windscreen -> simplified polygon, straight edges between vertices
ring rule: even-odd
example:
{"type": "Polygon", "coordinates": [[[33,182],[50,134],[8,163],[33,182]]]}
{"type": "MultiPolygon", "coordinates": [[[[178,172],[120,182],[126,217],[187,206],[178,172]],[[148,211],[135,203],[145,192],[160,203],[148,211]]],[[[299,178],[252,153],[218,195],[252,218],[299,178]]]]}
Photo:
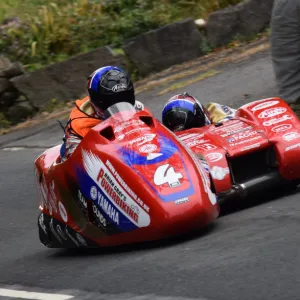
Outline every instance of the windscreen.
{"type": "Polygon", "coordinates": [[[132,117],[136,112],[136,111],[133,105],[127,102],[119,102],[109,107],[105,112],[105,117],[108,118],[118,113],[123,112],[124,112],[123,116],[120,116],[121,119],[132,117]]]}

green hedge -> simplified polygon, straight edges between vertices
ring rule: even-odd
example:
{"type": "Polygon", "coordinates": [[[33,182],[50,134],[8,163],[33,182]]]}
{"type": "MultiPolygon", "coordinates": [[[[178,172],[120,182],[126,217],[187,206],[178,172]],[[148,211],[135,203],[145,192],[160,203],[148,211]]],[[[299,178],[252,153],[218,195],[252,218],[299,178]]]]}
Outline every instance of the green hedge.
{"type": "Polygon", "coordinates": [[[19,60],[29,69],[36,69],[45,65],[66,59],[70,56],[88,51],[104,45],[110,45],[116,48],[120,47],[123,41],[129,38],[158,27],[187,17],[204,18],[211,12],[239,2],[241,0],[222,0],[218,1],[206,0],[110,0],[103,1],[89,0],[62,0],[50,3],[45,0],[3,0],[4,4],[1,18],[10,17],[17,17],[10,21],[8,20],[0,26],[0,52],[14,61],[19,60]]]}

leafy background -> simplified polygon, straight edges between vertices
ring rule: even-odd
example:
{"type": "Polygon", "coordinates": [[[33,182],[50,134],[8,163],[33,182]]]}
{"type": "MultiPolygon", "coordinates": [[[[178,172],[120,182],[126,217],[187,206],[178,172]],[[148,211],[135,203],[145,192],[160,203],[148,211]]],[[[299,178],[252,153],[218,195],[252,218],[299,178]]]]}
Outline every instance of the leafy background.
{"type": "Polygon", "coordinates": [[[44,0],[1,0],[0,21],[0,53],[5,55],[13,61],[21,61],[28,70],[34,70],[46,65],[66,59],[73,55],[89,51],[101,46],[109,45],[118,50],[124,40],[150,30],[187,17],[200,18],[207,18],[209,13],[240,2],[242,0],[104,0],[100,1],[92,0],[58,0],[51,2],[44,0]]]}

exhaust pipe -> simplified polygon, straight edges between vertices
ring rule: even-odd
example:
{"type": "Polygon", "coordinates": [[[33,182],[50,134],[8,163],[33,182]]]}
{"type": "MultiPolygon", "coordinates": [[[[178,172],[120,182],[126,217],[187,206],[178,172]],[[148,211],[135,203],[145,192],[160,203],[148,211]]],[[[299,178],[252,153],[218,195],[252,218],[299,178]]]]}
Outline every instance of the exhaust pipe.
{"type": "Polygon", "coordinates": [[[262,190],[263,189],[267,189],[275,186],[279,184],[283,184],[287,182],[282,178],[278,172],[271,172],[263,175],[242,183],[233,185],[231,190],[228,192],[224,193],[220,193],[218,199],[219,197],[218,203],[222,203],[234,197],[241,198],[246,198],[249,194],[257,192],[262,190]]]}

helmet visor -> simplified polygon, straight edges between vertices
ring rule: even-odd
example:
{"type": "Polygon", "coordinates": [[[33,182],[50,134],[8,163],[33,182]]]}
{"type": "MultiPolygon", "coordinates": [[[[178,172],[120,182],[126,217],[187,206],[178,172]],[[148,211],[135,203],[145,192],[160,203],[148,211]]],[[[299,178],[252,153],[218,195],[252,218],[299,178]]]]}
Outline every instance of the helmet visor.
{"type": "Polygon", "coordinates": [[[166,120],[165,124],[171,131],[175,132],[180,131],[186,129],[186,124],[188,116],[188,114],[186,111],[182,110],[172,110],[166,114],[166,120]]]}
{"type": "Polygon", "coordinates": [[[124,120],[127,119],[131,118],[136,112],[136,111],[133,105],[127,102],[118,102],[120,103],[116,103],[107,108],[104,113],[105,119],[106,119],[112,116],[121,112],[124,114],[120,114],[120,119],[124,120]]]}

